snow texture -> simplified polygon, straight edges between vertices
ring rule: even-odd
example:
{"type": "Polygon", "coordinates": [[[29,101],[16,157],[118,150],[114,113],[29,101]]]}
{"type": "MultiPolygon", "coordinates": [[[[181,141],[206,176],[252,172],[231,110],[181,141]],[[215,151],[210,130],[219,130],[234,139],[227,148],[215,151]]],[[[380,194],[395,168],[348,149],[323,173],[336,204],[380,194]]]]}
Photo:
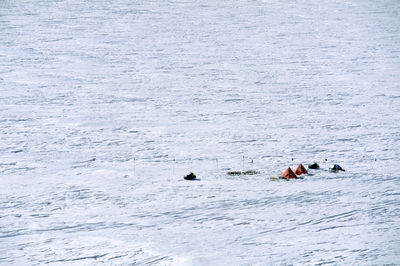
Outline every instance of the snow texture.
{"type": "Polygon", "coordinates": [[[0,189],[0,264],[5,265],[80,265],[105,264],[172,265],[360,264],[365,265],[400,264],[400,2],[387,0],[321,1],[240,0],[236,1],[159,1],[3,0],[0,4],[0,189]],[[299,163],[306,165],[316,161],[322,170],[313,170],[303,179],[284,181],[269,179],[278,176],[290,165],[294,170],[299,163]],[[227,171],[258,170],[260,174],[229,176],[227,171]],[[347,172],[331,173],[325,170],[334,163],[342,166],[347,172]],[[197,180],[187,181],[182,178],[191,172],[197,174],[197,180]]]}

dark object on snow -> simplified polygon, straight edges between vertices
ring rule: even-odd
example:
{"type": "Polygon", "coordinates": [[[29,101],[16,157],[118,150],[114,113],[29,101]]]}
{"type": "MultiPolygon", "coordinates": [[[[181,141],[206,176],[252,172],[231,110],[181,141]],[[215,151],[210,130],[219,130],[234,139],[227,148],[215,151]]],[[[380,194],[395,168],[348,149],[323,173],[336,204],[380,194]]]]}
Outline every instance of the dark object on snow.
{"type": "Polygon", "coordinates": [[[244,172],[238,171],[233,171],[227,172],[227,175],[235,176],[236,175],[255,175],[261,173],[255,170],[248,170],[246,171],[242,171],[244,172]]]}
{"type": "Polygon", "coordinates": [[[331,166],[330,165],[329,170],[332,172],[345,171],[340,165],[336,164],[335,164],[331,166]]]}
{"type": "Polygon", "coordinates": [[[184,179],[187,180],[192,180],[196,179],[196,175],[195,174],[191,172],[190,174],[185,176],[184,179]]]}
{"type": "Polygon", "coordinates": [[[241,173],[244,175],[255,175],[261,173],[255,170],[248,170],[241,173]]]}
{"type": "Polygon", "coordinates": [[[228,174],[226,175],[240,175],[243,173],[239,171],[231,171],[226,173],[228,174]]]}
{"type": "Polygon", "coordinates": [[[321,167],[317,164],[319,163],[314,162],[313,164],[309,165],[308,166],[309,169],[318,169],[321,167]]]}

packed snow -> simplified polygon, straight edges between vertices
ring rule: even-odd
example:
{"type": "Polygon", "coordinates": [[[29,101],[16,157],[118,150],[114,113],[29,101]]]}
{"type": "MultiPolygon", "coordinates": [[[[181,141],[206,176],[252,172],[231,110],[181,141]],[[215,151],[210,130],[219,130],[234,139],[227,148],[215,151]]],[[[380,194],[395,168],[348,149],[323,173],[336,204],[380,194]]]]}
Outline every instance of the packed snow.
{"type": "Polygon", "coordinates": [[[247,0],[233,1],[152,1],[0,0],[0,188],[0,265],[91,264],[183,265],[356,264],[366,265],[400,264],[400,2],[387,0],[377,1],[307,1],[247,0]],[[277,179],[286,168],[318,162],[322,169],[310,170],[304,178],[286,181],[277,179]],[[226,175],[230,171],[257,170],[255,175],[226,175]],[[347,170],[336,173],[326,171],[331,164],[338,164],[347,170]],[[191,171],[198,177],[194,181],[183,180],[191,171]]]}

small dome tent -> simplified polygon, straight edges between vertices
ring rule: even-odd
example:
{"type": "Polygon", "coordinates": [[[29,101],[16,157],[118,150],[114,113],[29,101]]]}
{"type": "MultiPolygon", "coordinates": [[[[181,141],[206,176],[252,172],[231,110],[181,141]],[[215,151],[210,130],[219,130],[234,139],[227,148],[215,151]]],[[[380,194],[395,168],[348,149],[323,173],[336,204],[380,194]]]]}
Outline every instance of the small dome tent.
{"type": "Polygon", "coordinates": [[[309,165],[308,166],[309,169],[318,169],[321,167],[317,164],[319,163],[314,162],[313,164],[309,165]]]}
{"type": "Polygon", "coordinates": [[[290,167],[288,167],[282,174],[280,177],[282,178],[289,179],[297,178],[296,174],[294,173],[290,167]]]}
{"type": "Polygon", "coordinates": [[[297,176],[298,175],[308,174],[308,173],[305,167],[301,164],[300,163],[294,172],[297,176]]]}
{"type": "Polygon", "coordinates": [[[329,167],[329,169],[332,173],[333,172],[345,171],[340,165],[336,164],[332,165],[329,167]]]}

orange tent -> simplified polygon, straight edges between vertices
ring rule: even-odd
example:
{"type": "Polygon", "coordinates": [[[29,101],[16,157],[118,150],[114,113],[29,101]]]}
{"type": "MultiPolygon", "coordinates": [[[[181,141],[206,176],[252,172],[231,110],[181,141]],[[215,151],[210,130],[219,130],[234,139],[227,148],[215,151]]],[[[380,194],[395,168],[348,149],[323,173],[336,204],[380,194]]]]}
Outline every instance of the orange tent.
{"type": "Polygon", "coordinates": [[[290,167],[289,167],[282,173],[281,177],[284,178],[288,179],[297,178],[297,177],[290,167]]]}
{"type": "Polygon", "coordinates": [[[293,172],[297,175],[308,174],[307,170],[305,168],[302,164],[299,164],[295,171],[293,172]]]}

